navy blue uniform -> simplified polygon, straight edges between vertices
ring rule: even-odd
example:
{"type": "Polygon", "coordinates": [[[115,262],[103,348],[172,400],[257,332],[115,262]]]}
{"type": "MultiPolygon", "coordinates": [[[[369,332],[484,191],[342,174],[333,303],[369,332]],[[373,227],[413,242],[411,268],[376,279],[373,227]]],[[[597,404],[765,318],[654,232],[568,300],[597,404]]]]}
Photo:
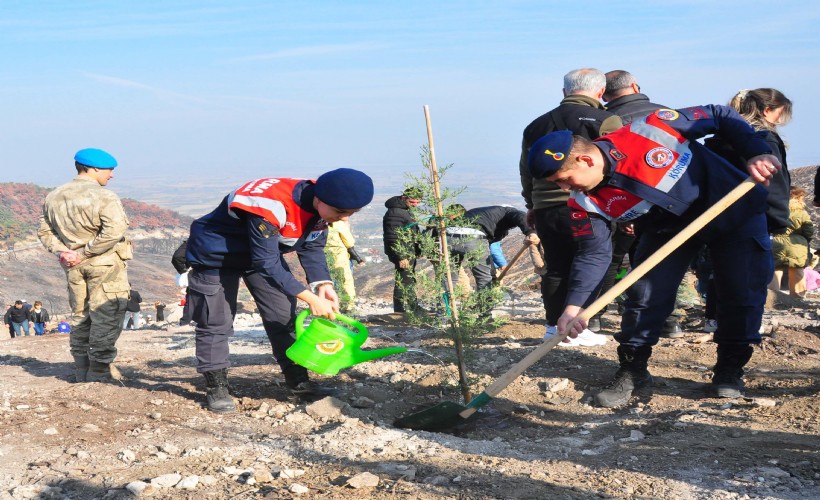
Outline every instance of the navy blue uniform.
{"type": "Polygon", "coordinates": [[[283,257],[284,253],[295,251],[311,285],[331,282],[323,249],[327,238],[327,225],[313,208],[314,188],[312,181],[296,179],[262,179],[248,183],[227,196],[215,210],[193,222],[187,244],[186,259],[190,267],[187,306],[196,325],[196,351],[199,373],[209,372],[229,367],[229,340],[232,335],[240,277],[244,281],[256,303],[276,358],[283,370],[294,365],[284,353],[294,340],[291,335],[297,294],[307,289],[306,285],[295,279],[283,257]]]}
{"type": "MultiPolygon", "coordinates": [[[[735,111],[725,106],[709,105],[679,110],[660,110],[645,118],[595,141],[607,163],[605,182],[588,193],[574,192],[568,204],[575,217],[589,217],[589,224],[577,236],[578,252],[573,262],[567,305],[588,305],[590,296],[604,274],[611,258],[610,221],[634,221],[637,231],[641,234],[633,265],[637,266],[697,217],[745,179],[747,174],[698,143],[696,139],[715,133],[728,142],[746,158],[771,153],[771,149],[735,111]]],[[[698,251],[704,243],[709,247],[714,262],[718,304],[718,330],[714,336],[717,344],[747,344],[760,342],[759,328],[773,265],[765,215],[767,192],[761,185],[757,187],[729,208],[632,286],[627,293],[621,331],[615,338],[623,345],[635,348],[656,345],[665,319],[673,311],[677,287],[698,251]]]]}

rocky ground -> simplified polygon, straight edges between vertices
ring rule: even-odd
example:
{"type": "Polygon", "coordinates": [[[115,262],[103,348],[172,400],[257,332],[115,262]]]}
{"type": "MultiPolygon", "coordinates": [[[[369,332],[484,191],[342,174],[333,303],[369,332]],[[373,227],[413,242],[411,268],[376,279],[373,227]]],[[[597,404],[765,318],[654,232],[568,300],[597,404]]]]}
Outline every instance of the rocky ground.
{"type": "MultiPolygon", "coordinates": [[[[444,434],[398,429],[392,425],[395,418],[440,401],[459,401],[448,343],[423,330],[409,327],[379,300],[362,305],[360,317],[369,326],[372,348],[406,342],[416,351],[354,366],[333,377],[314,377],[339,390],[337,397],[310,404],[289,403],[280,372],[271,360],[269,343],[254,316],[243,316],[232,344],[231,380],[239,411],[221,416],[203,409],[204,378],[196,374],[191,327],[155,326],[122,334],[118,361],[122,382],[75,384],[65,336],[53,335],[0,340],[0,498],[126,498],[137,495],[159,498],[398,498],[820,498],[820,427],[818,381],[820,362],[820,302],[811,300],[767,313],[765,338],[750,364],[747,399],[717,400],[703,392],[714,360],[714,344],[703,339],[696,308],[691,310],[684,339],[662,339],[649,366],[657,380],[654,392],[617,411],[590,406],[591,395],[605,384],[615,369],[615,341],[596,347],[558,347],[549,353],[481,411],[480,416],[444,434]]],[[[482,338],[474,351],[473,376],[478,392],[537,345],[544,333],[536,295],[525,291],[507,301],[501,311],[511,315],[509,323],[482,338]]],[[[604,319],[610,334],[618,318],[610,312],[604,319]]]]}

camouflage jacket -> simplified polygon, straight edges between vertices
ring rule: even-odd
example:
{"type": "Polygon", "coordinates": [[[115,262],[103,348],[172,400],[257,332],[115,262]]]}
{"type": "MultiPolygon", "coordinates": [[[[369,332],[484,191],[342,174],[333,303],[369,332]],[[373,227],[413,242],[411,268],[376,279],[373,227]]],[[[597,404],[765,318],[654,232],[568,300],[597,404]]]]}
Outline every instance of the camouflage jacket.
{"type": "Polygon", "coordinates": [[[39,239],[49,252],[56,254],[69,250],[77,251],[86,259],[117,254],[123,261],[132,258],[131,246],[125,235],[128,224],[128,220],[119,197],[111,191],[99,185],[96,181],[78,176],[70,182],[55,189],[48,194],[45,200],[38,233],[39,239]]]}

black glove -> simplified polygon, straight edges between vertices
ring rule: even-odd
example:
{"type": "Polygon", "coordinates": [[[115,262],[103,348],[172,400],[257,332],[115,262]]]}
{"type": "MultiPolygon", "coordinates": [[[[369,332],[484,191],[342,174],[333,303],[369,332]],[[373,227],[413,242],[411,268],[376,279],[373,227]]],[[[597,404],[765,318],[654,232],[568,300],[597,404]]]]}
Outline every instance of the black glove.
{"type": "Polygon", "coordinates": [[[356,247],[351,247],[347,249],[347,250],[351,260],[356,262],[356,263],[360,264],[364,263],[364,259],[362,257],[355,248],[356,247]]]}

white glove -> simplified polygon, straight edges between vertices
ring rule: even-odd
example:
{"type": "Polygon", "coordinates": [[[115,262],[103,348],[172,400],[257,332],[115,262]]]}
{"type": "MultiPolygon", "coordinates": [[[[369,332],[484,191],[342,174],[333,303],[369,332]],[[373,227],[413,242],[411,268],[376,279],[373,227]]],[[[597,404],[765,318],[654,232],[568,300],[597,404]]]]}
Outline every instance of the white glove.
{"type": "Polygon", "coordinates": [[[188,272],[186,271],[187,272],[181,274],[177,274],[176,279],[176,283],[178,287],[183,288],[187,287],[188,285],[188,272]]]}

